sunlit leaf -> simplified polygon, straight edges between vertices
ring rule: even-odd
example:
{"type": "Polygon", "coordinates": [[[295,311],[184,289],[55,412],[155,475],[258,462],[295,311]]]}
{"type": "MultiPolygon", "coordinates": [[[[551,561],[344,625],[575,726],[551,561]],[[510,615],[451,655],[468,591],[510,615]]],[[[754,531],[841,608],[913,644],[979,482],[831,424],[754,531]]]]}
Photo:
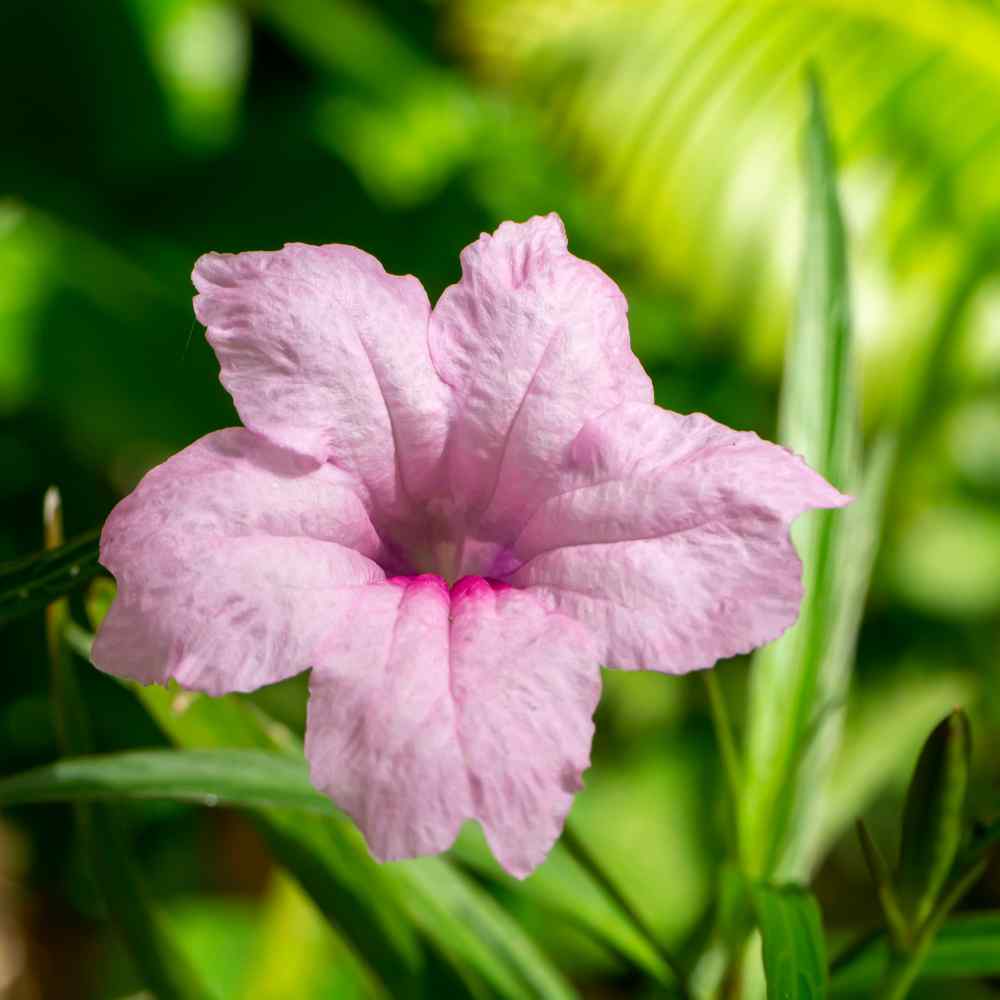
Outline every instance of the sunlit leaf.
{"type": "Polygon", "coordinates": [[[862,499],[846,511],[817,511],[801,518],[792,529],[803,564],[804,596],[798,622],[782,638],[759,651],[754,658],[748,714],[747,772],[740,812],[742,851],[750,872],[785,879],[805,879],[815,859],[815,841],[832,763],[838,745],[858,629],[872,564],[890,460],[873,463],[862,486],[860,469],[858,416],[854,390],[845,238],[836,189],[834,159],[818,85],[812,81],[805,147],[809,196],[802,284],[795,328],[790,341],[781,402],[780,439],[844,492],[853,493],[862,487],[862,499]]]}
{"type": "Polygon", "coordinates": [[[279,1000],[286,997],[300,997],[306,1000],[333,997],[343,1000],[377,997],[388,1000],[386,994],[372,981],[364,967],[299,886],[278,868],[271,877],[267,893],[259,909],[260,925],[252,954],[245,963],[244,985],[237,1000],[279,1000]]]}
{"type": "MultiPolygon", "coordinates": [[[[1000,22],[994,5],[973,0],[923,0],[919,3],[806,0],[799,3],[665,0],[631,5],[615,0],[569,3],[558,0],[463,0],[453,5],[452,39],[481,72],[537,108],[553,142],[568,153],[599,194],[647,267],[687,289],[709,321],[729,321],[753,357],[776,368],[796,272],[794,237],[802,217],[794,139],[800,114],[799,81],[806,64],[817,64],[825,76],[845,163],[844,188],[853,231],[860,342],[872,362],[890,364],[928,332],[935,306],[956,272],[966,239],[997,211],[1000,144],[998,121],[1000,22]]],[[[901,382],[890,369],[865,383],[869,402],[892,399],[901,382]]]]}

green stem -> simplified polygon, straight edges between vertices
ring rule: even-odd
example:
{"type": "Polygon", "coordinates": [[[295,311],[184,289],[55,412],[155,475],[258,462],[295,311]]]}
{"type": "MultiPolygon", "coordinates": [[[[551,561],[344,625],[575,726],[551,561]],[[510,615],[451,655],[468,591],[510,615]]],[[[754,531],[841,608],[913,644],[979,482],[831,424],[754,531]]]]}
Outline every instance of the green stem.
{"type": "Polygon", "coordinates": [[[702,672],[708,696],[712,719],[728,788],[733,856],[736,861],[740,859],[739,806],[742,783],[743,767],[737,747],[727,706],[715,669],[702,672]]]}
{"type": "MultiPolygon", "coordinates": [[[[70,622],[68,598],[60,597],[45,607],[45,630],[50,669],[50,677],[58,747],[63,756],[91,753],[94,749],[89,718],[84,710],[74,663],[64,641],[65,629],[70,622]]],[[[64,545],[61,501],[59,492],[51,486],[45,494],[43,505],[43,525],[45,549],[50,552],[64,545]]]]}
{"type": "Polygon", "coordinates": [[[877,997],[881,1000],[904,1000],[917,977],[925,959],[928,945],[910,952],[894,954],[890,962],[877,997]]]}
{"type": "Polygon", "coordinates": [[[897,952],[904,952],[910,941],[910,929],[897,900],[888,866],[863,821],[858,818],[856,827],[863,854],[874,884],[893,948],[897,952]]]}
{"type": "Polygon", "coordinates": [[[690,994],[687,983],[687,974],[681,962],[659,941],[658,937],[641,914],[610,877],[584,842],[577,834],[571,824],[567,820],[561,840],[563,844],[576,861],[613,900],[618,905],[670,969],[677,981],[677,987],[682,999],[689,1000],[690,994]]]}
{"type": "Polygon", "coordinates": [[[880,1000],[904,1000],[921,971],[934,939],[949,914],[962,898],[980,878],[985,870],[988,859],[984,858],[967,871],[953,886],[943,898],[917,934],[912,948],[904,952],[894,952],[876,997],[880,1000]]]}

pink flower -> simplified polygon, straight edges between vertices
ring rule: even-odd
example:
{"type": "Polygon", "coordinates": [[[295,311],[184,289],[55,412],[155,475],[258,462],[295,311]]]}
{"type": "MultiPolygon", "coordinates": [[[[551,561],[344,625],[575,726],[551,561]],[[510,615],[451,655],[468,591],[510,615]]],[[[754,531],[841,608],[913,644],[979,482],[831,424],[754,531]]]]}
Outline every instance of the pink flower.
{"type": "Polygon", "coordinates": [[[479,820],[500,863],[522,877],[542,861],[556,839],[587,765],[600,686],[599,666],[684,673],[771,641],[795,621],[801,596],[800,563],[787,535],[790,522],[808,508],[842,506],[847,500],[789,451],[696,414],[681,416],[654,406],[651,382],[630,350],[624,297],[600,269],[569,254],[561,220],[552,215],[485,234],[462,253],[462,277],[433,307],[416,278],[388,275],[374,258],[354,247],[290,245],[277,252],[204,255],[194,267],[195,303],[244,426],[211,433],[156,468],[113,510],[103,531],[100,560],[118,578],[118,596],[94,644],[94,662],[103,670],[149,683],[177,682],[213,694],[252,690],[312,667],[306,746],[313,781],[356,820],[377,858],[396,859],[446,850],[467,818],[479,820]]]}

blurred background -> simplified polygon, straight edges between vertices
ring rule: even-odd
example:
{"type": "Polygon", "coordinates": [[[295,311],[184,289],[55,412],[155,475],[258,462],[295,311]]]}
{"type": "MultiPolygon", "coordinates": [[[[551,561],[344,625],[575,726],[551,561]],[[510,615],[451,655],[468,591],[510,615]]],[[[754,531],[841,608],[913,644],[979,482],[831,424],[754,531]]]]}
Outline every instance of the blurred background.
{"type": "MultiPolygon", "coordinates": [[[[866,433],[895,420],[906,428],[861,639],[817,888],[831,940],[876,919],[874,904],[849,825],[862,812],[888,844],[921,738],[956,703],[970,708],[976,738],[974,803],[989,815],[1000,775],[1000,257],[1000,6],[992,0],[688,0],[351,0],[99,0],[2,0],[0,21],[0,562],[40,547],[42,493],[53,482],[62,490],[68,536],[96,526],[150,465],[236,417],[191,306],[190,266],[200,252],[276,248],[286,241],[354,243],[378,256],[390,272],[417,274],[433,298],[457,278],[459,249],[503,220],[556,210],[564,217],[573,251],[602,265],[628,296],[634,347],[654,379],[658,403],[773,437],[784,340],[791,323],[801,250],[803,67],[811,60],[821,70],[840,158],[866,433]]],[[[582,831],[664,940],[681,949],[704,929],[723,850],[723,785],[703,687],[697,678],[607,674],[592,767],[574,810],[582,831]]],[[[303,894],[273,867],[253,828],[236,812],[153,802],[126,810],[151,891],[220,997],[356,996],[343,954],[303,894]]],[[[68,807],[10,809],[0,820],[0,997],[125,998],[141,988],[104,921],[75,844],[68,807]]],[[[587,997],[640,995],[617,956],[551,913],[552,894],[572,891],[556,872],[519,886],[498,876],[472,832],[463,848],[490,889],[587,997]]],[[[11,624],[1,635],[0,766],[8,774],[56,757],[40,614],[11,624]]],[[[163,745],[163,738],[129,694],[93,670],[82,677],[102,749],[163,745]]],[[[301,729],[305,707],[301,680],[254,696],[282,721],[301,729]]],[[[743,724],[747,663],[733,660],[718,669],[738,726],[743,724]]],[[[968,905],[1000,904],[1000,871],[978,885],[968,905]]],[[[988,984],[962,985],[952,996],[991,996],[988,984]]]]}

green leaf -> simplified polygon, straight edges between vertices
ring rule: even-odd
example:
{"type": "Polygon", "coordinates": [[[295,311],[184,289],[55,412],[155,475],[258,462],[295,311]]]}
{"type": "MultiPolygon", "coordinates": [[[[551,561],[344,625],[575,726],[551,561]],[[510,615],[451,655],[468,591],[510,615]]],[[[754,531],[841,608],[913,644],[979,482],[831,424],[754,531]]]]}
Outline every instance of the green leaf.
{"type": "MultiPolygon", "coordinates": [[[[805,592],[797,624],[780,639],[755,654],[748,711],[746,777],[740,811],[741,848],[748,872],[760,876],[805,880],[815,862],[825,794],[838,747],[857,634],[869,580],[891,459],[872,464],[853,510],[811,512],[793,526],[793,537],[803,562],[805,592]]],[[[818,83],[809,81],[809,113],[805,139],[808,206],[800,300],[782,388],[779,438],[842,491],[855,492],[861,481],[858,416],[853,381],[845,240],[835,181],[835,164],[818,83]]]]}
{"type": "MultiPolygon", "coordinates": [[[[207,1000],[211,996],[190,965],[187,955],[178,947],[166,922],[149,900],[120,817],[114,809],[99,804],[91,806],[77,804],[75,811],[77,830],[100,897],[144,984],[161,1000],[207,1000]]],[[[72,623],[64,596],[45,607],[46,635],[52,679],[52,699],[60,748],[66,754],[89,753],[93,748],[89,714],[78,685],[77,666],[65,637],[72,623]]],[[[63,546],[61,500],[57,489],[51,487],[45,496],[43,510],[46,548],[54,557],[73,549],[73,560],[56,560],[57,571],[43,559],[35,560],[24,585],[39,595],[53,592],[52,577],[72,580],[81,574],[67,573],[67,568],[79,565],[78,545],[63,546]],[[38,562],[45,564],[38,573],[38,562]]]]}
{"type": "MultiPolygon", "coordinates": [[[[460,969],[467,963],[490,986],[490,995],[510,997],[531,996],[561,998],[573,996],[567,985],[503,911],[449,865],[435,858],[376,868],[359,837],[325,797],[311,788],[305,759],[288,754],[246,749],[137,751],[70,759],[0,781],[0,804],[126,798],[165,798],[211,805],[225,804],[265,811],[265,836],[307,888],[319,883],[320,907],[339,923],[347,905],[354,909],[364,894],[376,894],[380,883],[423,935],[428,938],[460,969]],[[288,808],[326,815],[326,820],[310,825],[275,814],[288,808]],[[348,895],[345,884],[355,890],[348,895]]],[[[377,970],[384,973],[385,949],[375,952],[364,944],[377,970]]],[[[352,919],[356,945],[359,923],[352,919]]],[[[365,920],[368,934],[374,921],[365,920]]]]}
{"type": "Polygon", "coordinates": [[[0,804],[5,805],[59,801],[91,801],[124,798],[165,798],[207,805],[231,804],[252,807],[296,808],[333,816],[333,804],[310,785],[306,761],[285,754],[245,749],[214,750],[206,749],[133,751],[65,759],[0,781],[0,804]]]}
{"type": "MultiPolygon", "coordinates": [[[[942,926],[930,947],[920,975],[920,979],[973,978],[1000,975],[1000,910],[953,917],[942,926]]],[[[836,963],[830,990],[834,995],[866,992],[877,984],[889,959],[889,948],[885,935],[878,935],[843,961],[836,963]]]]}
{"type": "Polygon", "coordinates": [[[843,741],[830,786],[820,838],[820,849],[828,847],[891,786],[904,788],[924,736],[941,716],[941,706],[972,702],[977,696],[978,686],[974,675],[941,669],[939,663],[929,664],[911,660],[904,669],[886,674],[861,685],[853,693],[843,741]]]}
{"type": "Polygon", "coordinates": [[[808,81],[808,115],[804,139],[806,184],[808,193],[803,264],[794,332],[788,343],[779,415],[779,435],[784,445],[806,456],[816,469],[840,482],[858,476],[859,433],[851,357],[851,317],[845,235],[836,181],[836,164],[820,84],[812,74],[808,81]]]}
{"type": "MultiPolygon", "coordinates": [[[[314,811],[296,814],[271,806],[254,810],[257,823],[278,860],[292,873],[323,913],[384,981],[393,996],[414,996],[416,982],[430,982],[433,995],[521,998],[526,995],[561,998],[574,995],[560,975],[518,926],[466,877],[438,858],[387,865],[375,864],[356,828],[329,806],[329,817],[314,811]],[[423,954],[422,944],[428,944],[430,955],[423,954]]],[[[171,687],[128,685],[170,739],[180,747],[211,747],[223,755],[237,753],[232,747],[279,751],[288,756],[288,766],[308,774],[298,739],[245,698],[233,695],[216,699],[171,687]]],[[[111,602],[97,599],[87,602],[95,628],[111,602]]]]}
{"type": "Polygon", "coordinates": [[[819,908],[812,894],[801,888],[792,886],[782,887],[755,885],[751,893],[761,932],[768,1000],[809,1000],[825,996],[826,980],[825,946],[819,908]]]}
{"type": "Polygon", "coordinates": [[[800,219],[794,139],[799,121],[799,80],[806,64],[822,67],[851,179],[849,208],[859,246],[857,286],[888,307],[863,310],[858,335],[874,371],[891,364],[894,377],[869,379],[866,402],[888,403],[899,390],[898,359],[925,337],[970,238],[1000,206],[1000,137],[994,113],[1000,96],[1000,21],[992,4],[960,0],[923,0],[919,3],[805,0],[792,4],[771,0],[627,3],[603,0],[568,6],[560,0],[514,0],[501,4],[456,0],[451,9],[451,35],[483,73],[532,106],[551,143],[567,151],[607,206],[608,233],[621,234],[638,262],[688,291],[710,328],[729,326],[742,337],[746,350],[760,364],[777,365],[795,280],[787,259],[788,237],[800,219]]]}
{"type": "Polygon", "coordinates": [[[442,858],[424,858],[392,866],[389,873],[401,888],[405,906],[414,922],[442,953],[449,955],[456,970],[469,964],[488,986],[487,996],[546,998],[550,1000],[568,1000],[576,995],[531,940],[496,902],[442,858]]]}
{"type": "Polygon", "coordinates": [[[380,881],[421,932],[435,942],[459,968],[474,957],[473,967],[499,996],[520,997],[527,988],[532,996],[562,998],[573,996],[567,985],[503,911],[443,860],[426,859],[383,868],[382,879],[370,877],[374,866],[358,836],[347,834],[329,799],[312,788],[305,759],[259,750],[147,750],[69,759],[0,781],[0,805],[15,805],[34,802],[87,801],[118,798],[162,798],[208,805],[232,805],[266,812],[265,834],[284,861],[293,858],[290,868],[310,884],[318,877],[324,883],[323,898],[336,898],[338,912],[347,898],[342,886],[348,876],[359,894],[376,892],[380,881]],[[277,809],[294,809],[329,816],[326,824],[302,827],[299,820],[282,820],[272,813],[277,809]],[[332,868],[338,875],[331,887],[328,873],[332,868]]]}
{"type": "Polygon", "coordinates": [[[67,543],[22,559],[0,564],[0,626],[13,619],[39,610],[55,600],[68,594],[100,572],[98,561],[98,530],[93,530],[67,543]]]}
{"type": "MultiPolygon", "coordinates": [[[[519,998],[525,996],[524,982],[549,984],[548,992],[527,995],[566,996],[568,988],[559,974],[516,925],[497,915],[490,901],[464,876],[449,867],[439,878],[426,878],[427,868],[446,863],[426,859],[382,866],[373,861],[357,828],[339,815],[297,814],[270,808],[255,810],[256,819],[276,856],[290,871],[325,914],[385,981],[392,996],[411,996],[422,977],[434,981],[434,994],[519,998]],[[469,924],[497,925],[492,937],[469,936],[469,924]],[[562,992],[551,992],[557,982],[562,992]]],[[[300,747],[290,733],[248,702],[236,696],[216,698],[135,685],[133,689],[174,742],[185,746],[197,739],[218,747],[239,740],[292,753],[304,770],[300,747]]]]}
{"type": "MultiPolygon", "coordinates": [[[[256,808],[253,819],[278,861],[296,878],[322,912],[393,995],[409,996],[423,971],[426,959],[417,933],[403,912],[397,890],[385,875],[386,869],[375,864],[353,826],[338,816],[329,817],[270,808],[256,808]]],[[[175,688],[129,685],[170,740],[181,747],[225,749],[241,748],[285,752],[296,767],[302,767],[301,746],[292,734],[239,695],[215,698],[175,688]]]]}
{"type": "Polygon", "coordinates": [[[281,997],[311,998],[335,997],[339,1000],[388,999],[349,947],[329,924],[297,883],[279,868],[272,874],[267,894],[255,906],[259,928],[252,952],[244,960],[243,989],[230,991],[235,1000],[274,1000],[281,997]]]}
{"type": "Polygon", "coordinates": [[[113,923],[126,946],[140,976],[158,1000],[208,1000],[212,995],[198,979],[186,953],[176,943],[173,930],[148,897],[142,877],[118,814],[114,809],[97,804],[90,806],[79,806],[77,810],[78,830],[93,871],[98,890],[113,923]]]}
{"type": "Polygon", "coordinates": [[[901,834],[898,888],[902,904],[915,925],[921,925],[931,912],[952,870],[963,835],[965,806],[970,767],[971,735],[968,719],[963,710],[955,709],[932,732],[922,750],[907,795],[901,834]]]}
{"type": "Polygon", "coordinates": [[[452,852],[480,876],[502,885],[506,891],[527,899],[549,912],[558,920],[571,922],[659,982],[666,984],[673,982],[674,978],[665,962],[643,933],[624,915],[623,911],[571,856],[561,843],[556,844],[543,866],[526,881],[518,881],[504,872],[481,843],[460,835],[452,852]]]}

